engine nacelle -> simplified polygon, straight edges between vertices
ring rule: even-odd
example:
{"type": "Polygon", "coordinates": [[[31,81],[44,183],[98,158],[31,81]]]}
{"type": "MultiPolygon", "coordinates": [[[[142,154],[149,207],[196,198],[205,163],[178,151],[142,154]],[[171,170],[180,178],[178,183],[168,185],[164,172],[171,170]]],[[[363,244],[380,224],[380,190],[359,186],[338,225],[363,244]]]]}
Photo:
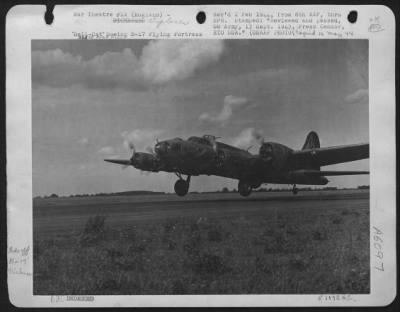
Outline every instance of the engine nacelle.
{"type": "Polygon", "coordinates": [[[131,162],[134,167],[140,170],[149,171],[157,171],[157,164],[158,160],[156,156],[150,153],[136,152],[131,159],[131,162]]]}
{"type": "Polygon", "coordinates": [[[288,159],[293,151],[292,149],[284,145],[277,143],[272,142],[268,142],[262,144],[259,151],[259,156],[263,163],[268,166],[272,169],[279,171],[279,170],[283,169],[288,159]]]}

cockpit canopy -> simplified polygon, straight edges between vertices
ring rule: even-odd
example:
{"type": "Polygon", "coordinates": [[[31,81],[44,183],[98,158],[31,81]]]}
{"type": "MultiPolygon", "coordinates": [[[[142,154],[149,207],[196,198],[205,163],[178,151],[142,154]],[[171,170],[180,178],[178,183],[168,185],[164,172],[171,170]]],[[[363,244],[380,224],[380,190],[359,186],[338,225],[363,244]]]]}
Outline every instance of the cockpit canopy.
{"type": "Polygon", "coordinates": [[[199,137],[193,136],[189,138],[188,141],[193,142],[199,144],[210,146],[212,146],[210,140],[208,140],[208,139],[204,137],[199,137]]]}

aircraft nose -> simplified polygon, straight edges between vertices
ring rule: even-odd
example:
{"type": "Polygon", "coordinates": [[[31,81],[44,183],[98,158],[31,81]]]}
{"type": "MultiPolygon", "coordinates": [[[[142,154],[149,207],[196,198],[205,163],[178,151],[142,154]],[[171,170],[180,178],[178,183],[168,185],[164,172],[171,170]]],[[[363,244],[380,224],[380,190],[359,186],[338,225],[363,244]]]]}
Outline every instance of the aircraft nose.
{"type": "Polygon", "coordinates": [[[168,143],[164,142],[160,142],[155,145],[155,150],[156,154],[165,154],[168,150],[168,145],[169,147],[168,143]]]}

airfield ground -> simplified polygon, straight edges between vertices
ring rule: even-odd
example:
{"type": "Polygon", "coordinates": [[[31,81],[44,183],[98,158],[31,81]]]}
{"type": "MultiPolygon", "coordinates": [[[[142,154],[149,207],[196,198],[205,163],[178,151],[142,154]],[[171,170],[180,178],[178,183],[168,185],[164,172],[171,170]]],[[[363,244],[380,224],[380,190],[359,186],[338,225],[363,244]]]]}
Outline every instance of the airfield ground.
{"type": "Polygon", "coordinates": [[[369,258],[369,190],[348,190],[344,191],[322,191],[302,192],[296,196],[285,192],[254,193],[248,199],[236,194],[190,194],[183,198],[172,195],[148,195],[34,199],[33,204],[34,273],[34,295],[49,295],[118,294],[123,295],[146,294],[272,294],[369,293],[370,287],[369,258]]]}

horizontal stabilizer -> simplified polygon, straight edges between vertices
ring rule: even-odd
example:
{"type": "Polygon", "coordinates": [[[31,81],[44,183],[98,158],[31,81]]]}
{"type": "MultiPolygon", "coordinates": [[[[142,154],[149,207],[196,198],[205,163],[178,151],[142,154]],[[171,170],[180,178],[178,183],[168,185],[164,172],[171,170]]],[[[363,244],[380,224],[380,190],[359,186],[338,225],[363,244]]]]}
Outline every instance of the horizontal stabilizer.
{"type": "Polygon", "coordinates": [[[289,168],[292,169],[313,168],[335,164],[353,161],[369,158],[369,143],[359,144],[341,146],[318,148],[314,148],[295,151],[292,154],[289,161],[289,168]]]}
{"type": "Polygon", "coordinates": [[[131,160],[126,160],[110,159],[104,159],[104,161],[117,164],[124,165],[126,166],[131,165],[131,160]]]}
{"type": "Polygon", "coordinates": [[[312,176],[333,176],[352,175],[362,175],[369,174],[369,171],[328,171],[310,170],[306,170],[305,169],[304,174],[312,176]]]}

